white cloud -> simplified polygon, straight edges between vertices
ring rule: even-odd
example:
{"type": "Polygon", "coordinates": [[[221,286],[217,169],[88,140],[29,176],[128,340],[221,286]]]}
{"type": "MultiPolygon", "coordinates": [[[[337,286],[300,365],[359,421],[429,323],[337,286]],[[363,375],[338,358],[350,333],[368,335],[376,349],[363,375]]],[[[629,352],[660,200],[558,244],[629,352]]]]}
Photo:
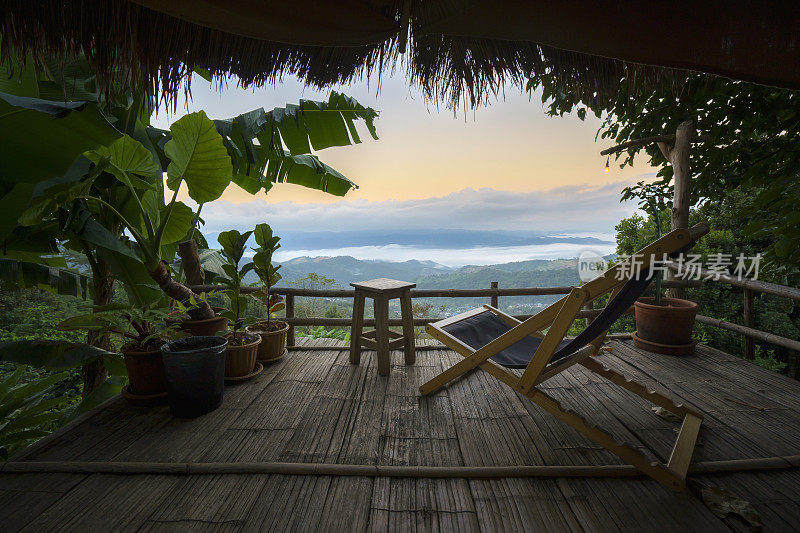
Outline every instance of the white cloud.
{"type": "Polygon", "coordinates": [[[553,232],[610,233],[617,222],[635,211],[634,203],[619,203],[620,190],[630,182],[614,182],[598,186],[565,186],[545,191],[527,192],[502,191],[489,188],[466,189],[440,197],[395,201],[342,200],[332,203],[301,203],[289,202],[269,203],[261,198],[238,204],[219,201],[204,206],[202,215],[206,222],[204,233],[213,233],[232,228],[246,230],[261,222],[268,222],[278,233],[288,231],[330,231],[419,229],[518,230],[553,232]]]}

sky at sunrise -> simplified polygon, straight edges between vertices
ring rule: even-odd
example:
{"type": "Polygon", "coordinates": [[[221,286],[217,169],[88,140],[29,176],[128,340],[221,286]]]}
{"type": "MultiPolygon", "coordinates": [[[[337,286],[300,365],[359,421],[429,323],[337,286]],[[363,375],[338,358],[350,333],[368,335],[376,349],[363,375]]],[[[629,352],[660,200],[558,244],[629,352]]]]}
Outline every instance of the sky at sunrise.
{"type": "MultiPolygon", "coordinates": [[[[512,86],[487,107],[455,112],[427,101],[399,75],[383,78],[378,93],[376,80],[334,88],[381,112],[376,122],[379,140],[372,140],[363,127],[362,144],[319,151],[316,155],[359,185],[343,199],[292,185],[278,184],[267,194],[252,196],[232,185],[218,201],[203,208],[207,231],[217,231],[234,227],[248,230],[255,222],[268,221],[277,229],[313,230],[341,230],[410,227],[484,229],[516,229],[536,231],[611,232],[617,221],[634,211],[634,204],[619,204],[619,191],[627,184],[652,176],[654,170],[643,162],[623,170],[612,163],[610,174],[602,172],[606,161],[598,152],[612,143],[594,140],[600,121],[592,116],[582,122],[575,116],[547,117],[539,94],[530,95],[512,86]]],[[[260,107],[268,109],[305,99],[326,99],[328,92],[306,89],[291,77],[274,86],[254,90],[238,88],[234,80],[221,90],[196,76],[192,86],[192,101],[179,104],[177,114],[170,115],[161,110],[153,123],[162,128],[186,112],[203,109],[212,118],[227,118],[260,107]]]]}

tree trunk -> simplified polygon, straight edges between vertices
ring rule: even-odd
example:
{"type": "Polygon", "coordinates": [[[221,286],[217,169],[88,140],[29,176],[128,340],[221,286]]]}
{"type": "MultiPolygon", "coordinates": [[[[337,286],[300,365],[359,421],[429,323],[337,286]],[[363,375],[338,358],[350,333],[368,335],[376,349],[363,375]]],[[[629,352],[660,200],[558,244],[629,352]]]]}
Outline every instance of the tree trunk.
{"type": "MultiPolygon", "coordinates": [[[[101,259],[95,257],[92,279],[94,295],[93,301],[95,305],[105,305],[111,303],[113,296],[114,280],[106,263],[101,259]]],[[[83,396],[85,397],[107,380],[108,373],[101,359],[82,366],[81,373],[83,384],[83,396]]],[[[94,331],[90,331],[87,335],[87,344],[101,348],[109,351],[113,351],[110,334],[94,331]]]]}
{"type": "Polygon", "coordinates": [[[197,242],[193,239],[179,243],[178,248],[178,255],[180,256],[184,273],[188,284],[191,285],[203,285],[205,281],[204,273],[200,263],[197,242]]]}
{"type": "Polygon", "coordinates": [[[190,306],[192,297],[194,297],[198,305],[188,311],[189,317],[193,320],[203,320],[215,317],[215,313],[208,303],[204,300],[200,300],[198,296],[186,286],[173,280],[169,271],[166,266],[163,260],[157,267],[149,272],[150,277],[155,281],[166,295],[188,307],[190,306]]]}
{"type": "MultiPolygon", "coordinates": [[[[674,181],[674,193],[671,217],[671,230],[688,228],[689,221],[691,177],[690,164],[690,149],[691,141],[695,136],[693,121],[685,121],[679,125],[676,131],[675,143],[673,147],[669,147],[666,143],[658,143],[661,151],[669,161],[673,169],[674,181]]],[[[686,292],[685,288],[673,288],[667,290],[667,296],[673,298],[686,298],[686,292]]],[[[666,279],[671,280],[678,279],[670,269],[667,273],[666,279]]]]}

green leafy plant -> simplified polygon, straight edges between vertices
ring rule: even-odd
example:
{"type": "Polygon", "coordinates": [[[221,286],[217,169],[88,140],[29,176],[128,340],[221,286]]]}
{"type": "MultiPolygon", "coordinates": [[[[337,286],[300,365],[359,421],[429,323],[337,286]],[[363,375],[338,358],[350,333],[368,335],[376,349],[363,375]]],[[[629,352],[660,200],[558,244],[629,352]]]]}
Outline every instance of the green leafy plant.
{"type": "Polygon", "coordinates": [[[350,338],[350,330],[338,329],[337,328],[331,329],[327,329],[323,326],[318,326],[318,327],[311,329],[308,336],[315,339],[322,338],[331,338],[348,342],[350,338]]]}
{"type": "MultiPolygon", "coordinates": [[[[655,224],[655,239],[661,238],[663,234],[660,213],[667,208],[666,198],[668,191],[664,184],[659,182],[653,183],[647,183],[639,181],[635,186],[624,189],[621,200],[624,201],[633,198],[639,198],[639,208],[649,214],[655,224]]],[[[663,270],[658,269],[654,275],[655,294],[653,304],[659,306],[662,302],[663,270]]],[[[655,258],[660,261],[663,258],[655,258]]]]}
{"type": "MultiPolygon", "coordinates": [[[[0,276],[13,285],[48,286],[77,294],[82,278],[55,273],[51,267],[66,268],[65,253],[84,254],[91,270],[90,292],[95,306],[111,304],[116,283],[120,281],[132,306],[142,309],[164,293],[181,302],[196,319],[214,316],[208,304],[175,279],[169,265],[174,259],[179,241],[185,240],[200,218],[176,198],[181,187],[201,205],[218,197],[231,180],[252,193],[269,190],[274,183],[287,182],[342,195],[356,186],[350,180],[319,160],[310,150],[361,143],[354,123],[365,123],[374,139],[376,112],[339,93],[332,93],[327,102],[302,101],[269,111],[259,109],[228,119],[211,121],[201,111],[181,118],[166,131],[149,125],[156,104],[143,94],[121,86],[98,92],[91,67],[82,55],[57,59],[31,58],[24,64],[7,55],[8,62],[0,65],[0,145],[15,155],[0,161],[0,276]],[[167,172],[167,188],[161,176],[167,172]]],[[[101,385],[107,374],[101,360],[90,360],[83,366],[84,395],[101,385]]],[[[113,351],[109,334],[102,330],[91,330],[86,342],[113,351]]]]}
{"type": "MultiPolygon", "coordinates": [[[[557,116],[576,111],[579,118],[584,119],[588,110],[602,120],[597,136],[618,144],[655,135],[674,133],[678,125],[687,120],[693,120],[697,131],[709,137],[705,142],[693,143],[691,148],[692,202],[698,205],[710,200],[715,204],[738,190],[750,200],[740,205],[740,222],[743,234],[750,239],[765,241],[765,248],[760,250],[771,267],[790,279],[788,284],[795,285],[800,275],[800,215],[796,209],[800,196],[800,116],[797,91],[738,81],[723,77],[683,71],[673,71],[659,76],[657,80],[646,80],[633,76],[620,80],[617,91],[583,91],[580,86],[552,73],[533,74],[527,85],[530,90],[541,88],[543,101],[549,114],[557,116]]],[[[674,172],[656,143],[619,152],[621,166],[633,165],[635,158],[643,156],[650,165],[658,168],[657,178],[668,187],[674,172]]]]}
{"type": "Polygon", "coordinates": [[[57,384],[67,376],[66,372],[57,374],[29,383],[21,384],[20,380],[27,369],[24,365],[19,365],[15,371],[0,383],[0,459],[5,460],[16,450],[35,440],[50,433],[43,428],[62,418],[62,413],[57,408],[65,402],[65,398],[59,397],[47,399],[57,384]]]}
{"type": "Polygon", "coordinates": [[[126,347],[132,349],[141,349],[156,348],[164,341],[178,337],[179,324],[175,321],[169,321],[169,309],[160,301],[154,301],[143,307],[138,307],[117,302],[113,302],[104,306],[94,306],[94,312],[90,314],[71,317],[63,321],[60,325],[63,330],[99,331],[119,334],[128,340],[126,347]]]}
{"type": "Polygon", "coordinates": [[[244,327],[255,322],[255,317],[245,315],[250,297],[241,291],[244,276],[254,268],[254,264],[250,262],[241,267],[239,265],[246,249],[247,241],[254,232],[249,231],[242,234],[235,229],[219,233],[218,241],[222,248],[221,252],[228,262],[222,266],[226,276],[219,280],[225,288],[222,292],[229,298],[229,308],[219,314],[228,319],[231,327],[231,341],[239,344],[243,338],[241,334],[244,327]]]}
{"type": "Polygon", "coordinates": [[[272,324],[271,320],[275,317],[277,313],[286,306],[276,295],[271,295],[270,290],[283,278],[278,271],[282,266],[274,265],[272,261],[274,253],[280,248],[280,237],[274,236],[271,228],[267,223],[257,224],[253,233],[258,247],[254,249],[255,253],[253,259],[254,270],[265,289],[256,292],[255,296],[263,302],[267,309],[267,331],[269,331],[272,324]]]}

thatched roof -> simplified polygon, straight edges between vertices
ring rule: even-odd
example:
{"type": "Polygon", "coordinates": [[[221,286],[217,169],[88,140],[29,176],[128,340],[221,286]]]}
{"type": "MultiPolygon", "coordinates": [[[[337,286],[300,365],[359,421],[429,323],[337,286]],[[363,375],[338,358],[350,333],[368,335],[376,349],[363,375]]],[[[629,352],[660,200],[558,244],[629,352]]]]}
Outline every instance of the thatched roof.
{"type": "Polygon", "coordinates": [[[453,104],[462,101],[476,106],[508,81],[519,81],[529,73],[555,72],[565,87],[588,94],[617,86],[624,76],[628,82],[658,77],[664,67],[695,70],[794,89],[800,87],[800,3],[729,1],[723,3],[677,0],[670,2],[562,0],[437,0],[299,0],[295,2],[242,0],[4,0],[0,5],[0,35],[4,53],[64,54],[84,50],[95,67],[102,85],[121,78],[173,101],[195,67],[201,67],[220,77],[236,75],[243,86],[266,84],[292,73],[310,85],[320,87],[349,82],[364,75],[380,75],[400,63],[412,83],[419,85],[429,97],[453,104]]]}

